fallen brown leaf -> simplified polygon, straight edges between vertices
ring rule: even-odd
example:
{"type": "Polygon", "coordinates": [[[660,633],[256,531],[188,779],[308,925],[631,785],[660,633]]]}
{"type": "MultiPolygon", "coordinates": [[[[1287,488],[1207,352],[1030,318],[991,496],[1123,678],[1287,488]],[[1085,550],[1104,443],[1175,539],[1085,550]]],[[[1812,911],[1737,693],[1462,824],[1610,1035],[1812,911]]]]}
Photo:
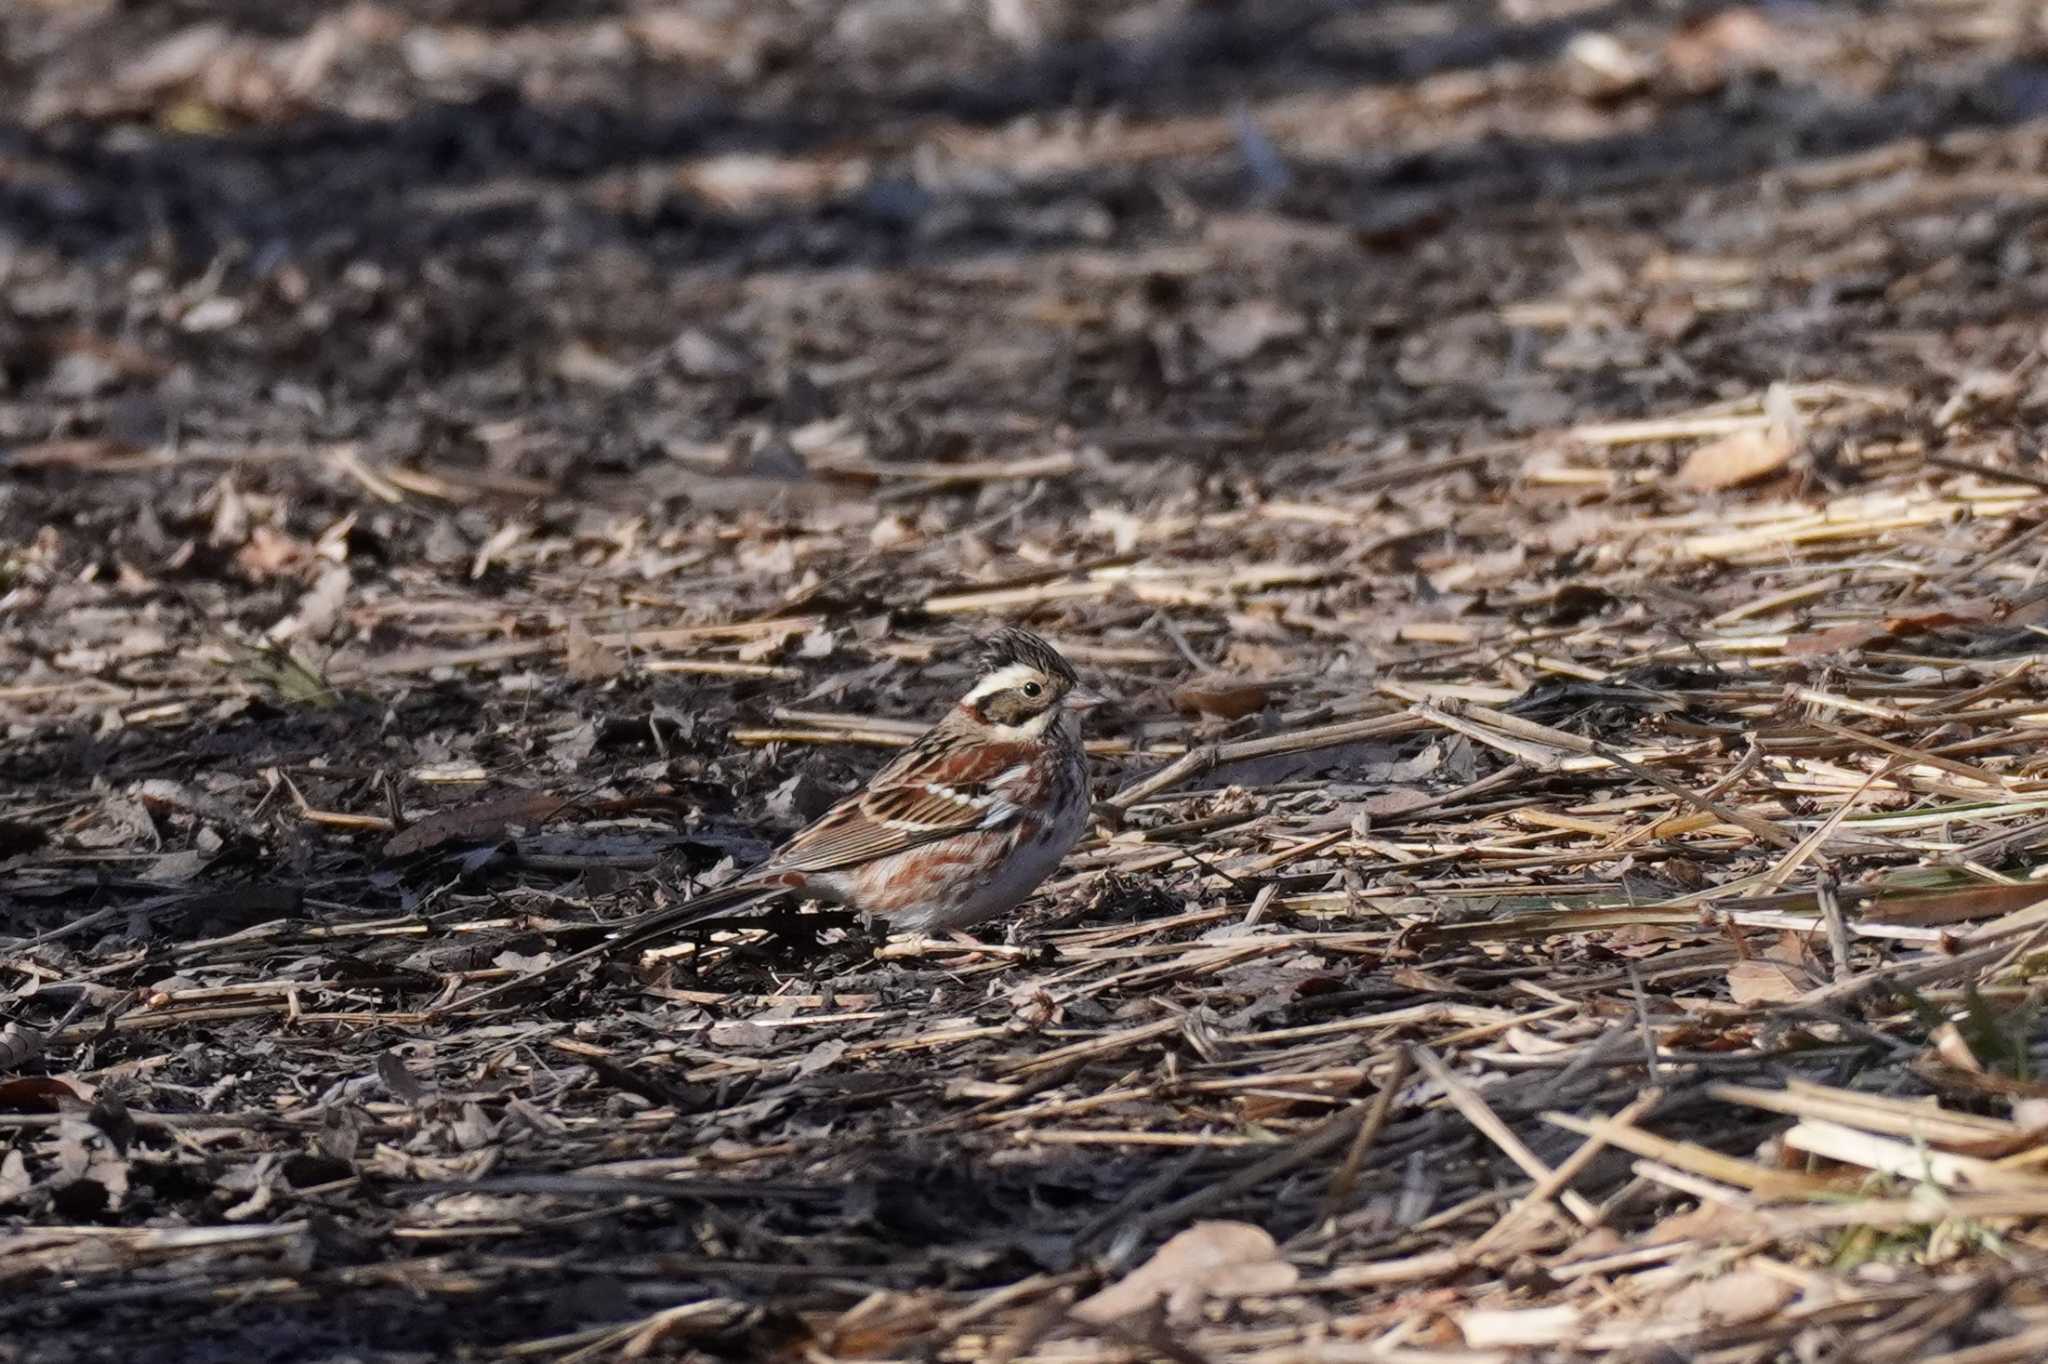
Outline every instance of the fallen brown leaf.
{"type": "Polygon", "coordinates": [[[1116,1283],[1075,1305],[1072,1315],[1086,1322],[1106,1323],[1143,1311],[1164,1298],[1170,1317],[1184,1318],[1207,1296],[1285,1291],[1298,1280],[1298,1269],[1280,1258],[1276,1242],[1265,1230],[1243,1222],[1199,1222],[1167,1241],[1148,1261],[1116,1283]]]}
{"type": "Polygon", "coordinates": [[[1265,707],[1272,695],[1272,687],[1260,682],[1218,677],[1198,680],[1178,686],[1172,693],[1173,705],[1184,715],[1234,720],[1257,712],[1265,707]]]}
{"type": "Polygon", "coordinates": [[[564,665],[569,674],[578,681],[601,682],[617,676],[625,667],[624,661],[616,652],[597,641],[579,621],[572,619],[567,626],[564,665]]]}
{"type": "Polygon", "coordinates": [[[1795,969],[1778,962],[1763,960],[1736,961],[1728,970],[1728,983],[1731,996],[1737,1004],[1788,1002],[1800,998],[1810,988],[1795,969]]]}
{"type": "Polygon", "coordinates": [[[1797,1289],[1782,1278],[1761,1270],[1745,1269],[1715,1278],[1703,1280],[1688,1285],[1657,1305],[1658,1317],[1669,1320],[1696,1320],[1723,1327],[1768,1318],[1797,1296],[1797,1289]]]}
{"type": "Polygon", "coordinates": [[[1878,640],[1912,637],[1960,624],[1977,623],[1995,618],[1998,608],[1990,602],[1964,602],[1937,611],[1856,622],[1809,634],[1797,636],[1787,642],[1783,651],[1789,656],[1806,657],[1851,650],[1878,640]]]}
{"type": "Polygon", "coordinates": [[[61,1111],[67,1106],[84,1107],[89,1101],[63,1080],[45,1076],[25,1076],[0,1081],[0,1112],[21,1113],[52,1113],[61,1111]]]}
{"type": "Polygon", "coordinates": [[[538,791],[519,791],[481,802],[440,811],[394,834],[384,846],[386,857],[408,856],[453,842],[466,842],[494,838],[510,825],[538,825],[550,820],[570,803],[565,798],[538,791]]]}
{"type": "Polygon", "coordinates": [[[1784,467],[1798,448],[1791,432],[1776,424],[1737,432],[1696,447],[1687,457],[1676,478],[1681,487],[1700,490],[1720,490],[1739,486],[1784,467]]]}

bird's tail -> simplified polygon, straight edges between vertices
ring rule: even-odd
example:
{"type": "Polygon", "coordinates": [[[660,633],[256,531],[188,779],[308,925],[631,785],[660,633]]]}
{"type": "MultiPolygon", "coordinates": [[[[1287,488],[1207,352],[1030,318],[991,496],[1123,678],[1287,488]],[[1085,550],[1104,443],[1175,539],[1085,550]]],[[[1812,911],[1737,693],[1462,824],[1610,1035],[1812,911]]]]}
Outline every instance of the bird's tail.
{"type": "Polygon", "coordinates": [[[626,920],[611,938],[467,997],[434,1008],[429,1014],[438,1014],[458,1008],[469,1008],[496,997],[557,976],[591,960],[622,953],[645,942],[710,920],[729,910],[786,892],[783,887],[753,883],[742,883],[716,889],[626,920]]]}
{"type": "Polygon", "coordinates": [[[593,948],[564,959],[564,965],[579,961],[590,955],[608,955],[626,951],[643,943],[712,919],[729,910],[783,893],[783,887],[743,883],[712,890],[668,906],[645,913],[625,922],[615,935],[593,948]]]}

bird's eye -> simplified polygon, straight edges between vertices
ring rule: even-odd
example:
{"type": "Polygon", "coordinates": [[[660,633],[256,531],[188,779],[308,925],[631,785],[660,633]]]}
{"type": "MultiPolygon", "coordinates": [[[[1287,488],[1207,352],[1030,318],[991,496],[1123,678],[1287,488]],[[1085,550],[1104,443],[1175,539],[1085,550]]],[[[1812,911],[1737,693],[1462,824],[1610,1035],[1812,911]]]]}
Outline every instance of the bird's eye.
{"type": "Polygon", "coordinates": [[[1024,683],[1020,689],[1023,695],[1029,698],[1038,698],[1042,693],[1043,689],[1040,683],[1034,681],[1024,683]]]}

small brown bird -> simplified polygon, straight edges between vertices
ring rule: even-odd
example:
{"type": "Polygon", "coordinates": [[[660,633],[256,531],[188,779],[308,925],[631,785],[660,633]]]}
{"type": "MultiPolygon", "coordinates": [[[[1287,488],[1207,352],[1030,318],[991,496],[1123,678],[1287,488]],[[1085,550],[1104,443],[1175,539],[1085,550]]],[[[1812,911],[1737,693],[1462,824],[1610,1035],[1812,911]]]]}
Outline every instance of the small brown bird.
{"type": "Polygon", "coordinates": [[[1011,626],[983,640],[981,675],[947,715],[856,792],[845,797],[735,883],[631,920],[610,940],[463,1002],[469,1005],[594,957],[608,955],[720,915],[740,905],[786,894],[849,907],[905,931],[946,932],[982,922],[1018,906],[1053,871],[1086,828],[1092,798],[1078,717],[1101,699],[1082,689],[1071,665],[1046,640],[1011,626]]]}

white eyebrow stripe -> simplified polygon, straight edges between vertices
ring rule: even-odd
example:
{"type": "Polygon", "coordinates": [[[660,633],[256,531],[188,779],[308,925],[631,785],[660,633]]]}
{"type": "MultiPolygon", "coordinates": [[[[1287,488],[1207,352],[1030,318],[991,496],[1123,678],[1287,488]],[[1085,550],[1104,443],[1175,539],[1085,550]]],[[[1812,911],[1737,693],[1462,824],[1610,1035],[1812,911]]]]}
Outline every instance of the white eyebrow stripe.
{"type": "Polygon", "coordinates": [[[1018,688],[1030,682],[1042,682],[1043,674],[1031,665],[1017,663],[1000,668],[981,679],[963,699],[969,702],[976,701],[1001,692],[1018,688]]]}

